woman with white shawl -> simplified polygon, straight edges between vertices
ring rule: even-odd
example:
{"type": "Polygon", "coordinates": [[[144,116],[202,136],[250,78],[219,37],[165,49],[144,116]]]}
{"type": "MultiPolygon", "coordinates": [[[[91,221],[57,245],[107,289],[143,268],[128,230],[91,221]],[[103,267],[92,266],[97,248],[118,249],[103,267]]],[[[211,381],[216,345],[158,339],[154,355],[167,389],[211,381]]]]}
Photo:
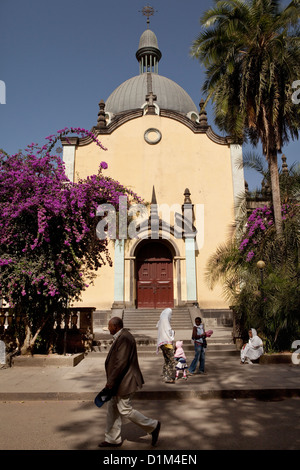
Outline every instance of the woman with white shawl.
{"type": "Polygon", "coordinates": [[[253,328],[252,327],[249,331],[249,341],[243,347],[241,351],[241,364],[248,363],[252,364],[252,360],[255,360],[259,358],[264,352],[263,347],[263,343],[261,339],[257,334],[257,331],[253,328]]]}
{"type": "Polygon", "coordinates": [[[157,354],[161,348],[164,358],[163,374],[165,383],[175,383],[175,365],[173,343],[175,336],[175,332],[173,331],[170,323],[172,314],[172,308],[165,308],[161,313],[160,318],[157,324],[158,331],[157,344],[157,354]]]}

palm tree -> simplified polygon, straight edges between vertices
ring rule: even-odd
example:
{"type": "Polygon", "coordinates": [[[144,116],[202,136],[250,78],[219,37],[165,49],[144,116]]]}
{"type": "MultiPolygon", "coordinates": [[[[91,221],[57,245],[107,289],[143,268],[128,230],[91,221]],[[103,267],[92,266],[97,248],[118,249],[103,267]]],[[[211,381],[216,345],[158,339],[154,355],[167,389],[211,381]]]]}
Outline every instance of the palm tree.
{"type": "MultiPolygon", "coordinates": [[[[234,312],[234,333],[243,333],[253,324],[260,329],[268,347],[278,350],[289,349],[293,339],[298,339],[300,331],[299,304],[300,300],[300,184],[300,166],[292,166],[288,173],[282,171],[280,175],[280,183],[286,210],[282,237],[278,238],[274,226],[270,225],[252,238],[247,246],[246,251],[240,249],[242,241],[251,236],[247,225],[249,214],[243,210],[239,211],[240,219],[236,221],[235,231],[230,240],[226,243],[218,247],[208,260],[205,276],[208,285],[211,289],[221,280],[224,297],[232,307],[234,312]],[[262,258],[266,263],[263,285],[258,272],[257,263],[262,258]],[[247,261],[247,254],[250,250],[255,252],[253,258],[247,261]]],[[[249,155],[248,164],[263,173],[263,177],[268,177],[258,156],[249,155]]],[[[242,206],[246,205],[246,197],[240,197],[239,201],[242,206]]]]}
{"type": "Polygon", "coordinates": [[[300,8],[300,0],[294,0],[285,8],[281,9],[278,0],[215,0],[215,6],[203,15],[200,22],[204,29],[193,43],[190,54],[199,60],[206,68],[206,78],[203,89],[207,97],[206,102],[211,99],[214,105],[215,121],[221,130],[227,132],[238,144],[249,141],[256,146],[260,141],[270,172],[273,208],[277,234],[282,235],[281,204],[278,171],[277,156],[282,150],[283,145],[291,139],[298,138],[298,129],[300,125],[300,106],[293,103],[292,96],[294,92],[292,85],[300,76],[300,32],[299,28],[300,8]]]}

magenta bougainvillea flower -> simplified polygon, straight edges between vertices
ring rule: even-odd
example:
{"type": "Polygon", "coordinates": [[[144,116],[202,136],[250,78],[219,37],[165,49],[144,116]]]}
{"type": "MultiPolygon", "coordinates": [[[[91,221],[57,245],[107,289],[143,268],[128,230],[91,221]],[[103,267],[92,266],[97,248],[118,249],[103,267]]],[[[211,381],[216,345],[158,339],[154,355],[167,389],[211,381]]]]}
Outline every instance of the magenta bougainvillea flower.
{"type": "Polygon", "coordinates": [[[108,167],[107,163],[103,161],[100,163],[100,167],[103,169],[107,169],[108,167]]]}
{"type": "MultiPolygon", "coordinates": [[[[264,234],[269,227],[274,227],[274,217],[272,208],[267,206],[262,207],[254,209],[247,221],[244,236],[241,241],[239,247],[240,252],[246,255],[246,261],[249,262],[255,258],[256,248],[260,243],[264,234]]],[[[282,219],[285,220],[287,219],[288,215],[293,216],[290,213],[290,205],[285,203],[282,207],[282,219]]]]}
{"type": "Polygon", "coordinates": [[[141,202],[140,198],[133,192],[102,173],[109,167],[105,161],[101,162],[98,173],[75,183],[71,182],[66,176],[63,160],[52,153],[55,143],[67,135],[76,133],[83,137],[89,137],[102,151],[104,148],[95,135],[81,128],[66,128],[47,138],[48,143],[41,148],[35,143],[30,144],[24,152],[9,156],[4,153],[0,154],[0,294],[12,308],[21,304],[23,309],[30,309],[39,304],[42,297],[44,302],[59,302],[63,299],[77,299],[93,278],[95,271],[105,263],[111,263],[108,252],[106,240],[99,240],[96,236],[96,210],[99,204],[108,203],[113,205],[118,211],[119,197],[126,195],[129,202],[141,202]]]}

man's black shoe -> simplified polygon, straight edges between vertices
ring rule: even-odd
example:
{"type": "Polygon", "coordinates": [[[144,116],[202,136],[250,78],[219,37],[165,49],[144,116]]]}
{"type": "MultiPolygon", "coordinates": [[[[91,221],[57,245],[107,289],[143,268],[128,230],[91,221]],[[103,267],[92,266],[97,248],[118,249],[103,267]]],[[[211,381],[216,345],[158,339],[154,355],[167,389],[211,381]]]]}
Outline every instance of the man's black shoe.
{"type": "Polygon", "coordinates": [[[120,447],[122,444],[122,442],[118,444],[113,444],[106,441],[101,442],[98,446],[99,447],[120,447]]]}
{"type": "Polygon", "coordinates": [[[161,424],[158,420],[158,423],[156,427],[152,433],[151,432],[152,438],[152,446],[155,446],[157,442],[159,435],[161,424]]]}

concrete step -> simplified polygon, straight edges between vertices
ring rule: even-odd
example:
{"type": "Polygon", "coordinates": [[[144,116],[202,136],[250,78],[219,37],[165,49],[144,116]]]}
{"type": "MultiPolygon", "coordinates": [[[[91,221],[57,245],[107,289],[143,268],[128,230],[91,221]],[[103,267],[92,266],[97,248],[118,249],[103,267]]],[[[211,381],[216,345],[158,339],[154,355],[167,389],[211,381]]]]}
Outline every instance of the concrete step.
{"type": "MultiPolygon", "coordinates": [[[[135,338],[137,343],[137,345],[156,344],[157,336],[157,328],[150,329],[146,328],[140,329],[128,328],[135,338]]],[[[218,344],[232,344],[232,327],[217,327],[213,329],[213,333],[211,337],[207,339],[209,345],[218,344]]],[[[94,329],[94,342],[107,342],[112,343],[112,338],[107,329],[94,329]]],[[[185,345],[191,344],[192,328],[188,329],[179,329],[175,329],[175,334],[176,340],[179,339],[183,341],[185,345]]]]}
{"type": "MultiPolygon", "coordinates": [[[[123,316],[124,327],[131,329],[137,330],[142,329],[155,329],[161,313],[162,309],[125,309],[123,316]]],[[[192,322],[190,314],[188,309],[174,308],[172,312],[172,318],[171,323],[173,329],[192,329],[192,322]]]]}
{"type": "MultiPolygon", "coordinates": [[[[214,358],[222,360],[222,357],[226,357],[238,354],[236,347],[233,343],[232,338],[232,328],[228,327],[216,327],[211,337],[207,339],[208,346],[206,352],[207,357],[214,358]]],[[[131,332],[135,338],[137,346],[138,354],[142,356],[147,356],[151,357],[156,354],[157,333],[157,329],[147,330],[132,329],[131,332]]],[[[106,355],[113,341],[112,338],[108,332],[98,331],[94,331],[94,341],[93,346],[94,350],[92,354],[104,354],[106,355]]],[[[194,351],[194,344],[191,339],[191,334],[192,328],[188,329],[180,329],[176,330],[176,334],[177,338],[181,338],[185,352],[189,358],[193,357],[194,351]]]]}
{"type": "MultiPolygon", "coordinates": [[[[239,356],[239,351],[234,347],[229,348],[225,348],[221,347],[217,349],[208,347],[206,351],[206,358],[214,360],[226,360],[226,357],[239,356]]],[[[157,346],[153,345],[147,348],[145,347],[137,347],[138,356],[145,357],[152,357],[157,356],[156,351],[156,347],[157,346]]],[[[106,357],[110,347],[108,344],[107,347],[103,347],[98,351],[96,347],[94,351],[88,353],[88,358],[106,357]]],[[[194,356],[194,349],[185,349],[185,353],[188,360],[191,361],[194,356]]],[[[157,357],[161,357],[160,353],[157,357]]]]}

